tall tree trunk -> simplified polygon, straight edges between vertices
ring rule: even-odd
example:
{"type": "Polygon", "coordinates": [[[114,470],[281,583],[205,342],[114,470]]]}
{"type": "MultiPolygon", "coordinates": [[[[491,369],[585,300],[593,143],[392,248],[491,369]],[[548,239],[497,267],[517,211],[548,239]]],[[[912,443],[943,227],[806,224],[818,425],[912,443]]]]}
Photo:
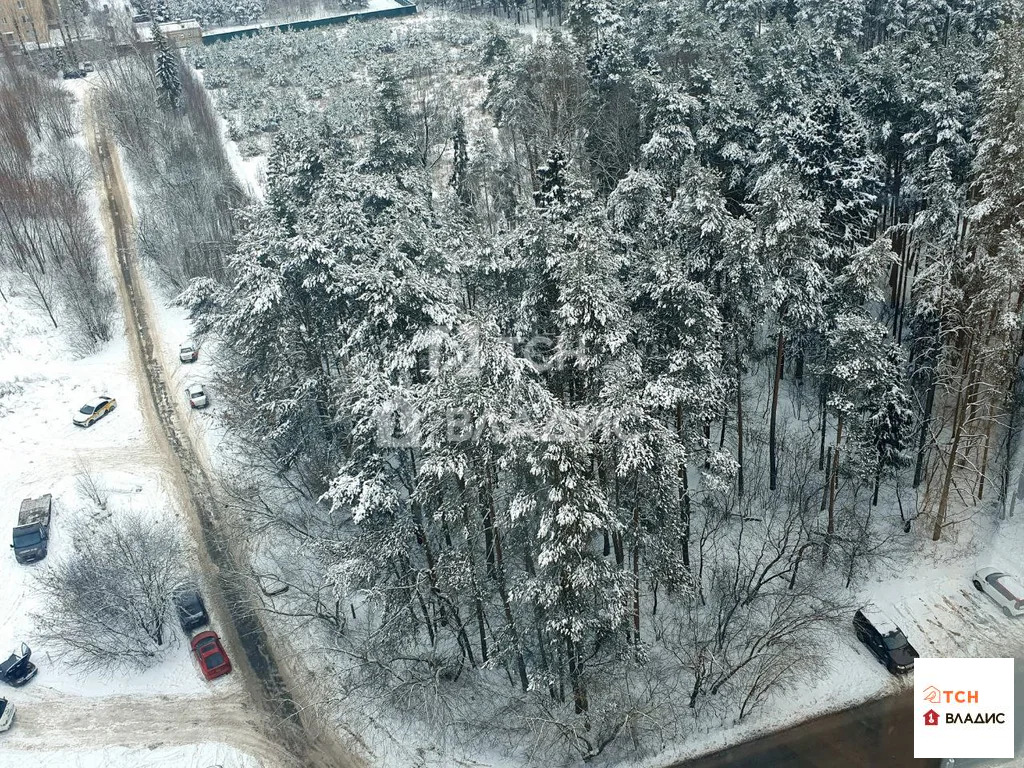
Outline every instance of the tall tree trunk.
{"type": "MultiPolygon", "coordinates": [[[[492,538],[494,549],[494,567],[496,582],[503,607],[507,625],[515,654],[515,663],[523,692],[527,691],[529,683],[523,650],[522,640],[511,605],[506,581],[500,532],[497,528],[492,528],[492,538]]],[[[486,482],[490,520],[493,521],[493,507],[494,489],[496,482],[492,460],[488,458],[485,462],[486,482]]]]}
{"type": "Polygon", "coordinates": [[[962,382],[967,377],[967,386],[958,393],[954,414],[953,432],[948,457],[945,464],[938,508],[933,527],[932,538],[934,542],[940,540],[948,512],[949,493],[951,488],[963,433],[964,423],[972,396],[977,368],[974,366],[973,345],[968,335],[964,357],[962,382]]]}
{"type": "Polygon", "coordinates": [[[467,483],[460,477],[459,484],[463,496],[462,515],[467,537],[466,548],[467,556],[470,572],[470,585],[473,592],[482,662],[486,663],[489,657],[488,651],[483,602],[478,577],[478,572],[474,549],[476,541],[471,523],[472,518],[469,511],[469,502],[467,498],[467,483]]]}
{"type": "Polygon", "coordinates": [[[639,505],[634,503],[633,514],[634,542],[632,552],[633,580],[633,618],[634,644],[639,647],[640,641],[640,532],[639,505]]]}
{"type": "MultiPolygon", "coordinates": [[[[534,626],[538,652],[541,663],[541,668],[549,680],[549,695],[554,700],[561,701],[560,693],[550,673],[552,669],[549,662],[543,626],[543,617],[541,609],[537,601],[533,601],[534,626]]],[[[536,570],[533,558],[533,553],[530,546],[524,546],[523,550],[525,571],[530,578],[536,578],[536,570]]]]}
{"type": "Polygon", "coordinates": [[[823,384],[820,389],[819,395],[820,419],[820,434],[819,453],[818,468],[824,471],[826,460],[826,452],[825,448],[826,444],[827,422],[827,397],[828,393],[827,386],[823,384]]]}
{"type": "Polygon", "coordinates": [[[822,564],[823,568],[827,562],[835,530],[835,504],[837,492],[841,443],[844,421],[843,414],[839,413],[837,424],[837,432],[835,445],[833,451],[833,458],[830,479],[827,529],[822,554],[822,564]]]}
{"type": "Polygon", "coordinates": [[[576,714],[585,714],[589,712],[589,705],[587,689],[583,677],[583,664],[581,654],[577,643],[567,637],[566,642],[566,650],[568,657],[570,682],[573,690],[574,708],[576,714]]]}
{"type": "Polygon", "coordinates": [[[776,430],[780,383],[782,376],[784,357],[784,334],[780,328],[777,338],[776,361],[773,382],[769,427],[770,490],[776,490],[777,484],[777,451],[776,430]]]}
{"type": "Polygon", "coordinates": [[[831,470],[833,458],[833,452],[829,450],[824,471],[824,479],[820,504],[819,511],[822,512],[827,509],[830,487],[831,487],[831,470]]]}
{"type": "Polygon", "coordinates": [[[529,682],[523,651],[522,641],[512,609],[506,582],[501,553],[501,539],[499,531],[495,531],[495,544],[497,560],[496,569],[499,575],[498,587],[510,636],[514,650],[515,663],[522,691],[527,693],[529,682]]]}
{"type": "Polygon", "coordinates": [[[916,458],[913,488],[917,488],[923,478],[926,452],[928,431],[933,410],[938,377],[933,373],[932,380],[927,393],[926,400],[919,437],[919,444],[916,458]]]}
{"type": "Polygon", "coordinates": [[[743,421],[742,398],[742,371],[738,340],[736,340],[735,357],[737,383],[736,404],[737,426],[737,485],[738,495],[742,497],[744,490],[744,486],[743,465],[744,461],[743,452],[743,421]]]}
{"type": "MultiPolygon", "coordinates": [[[[681,524],[682,530],[681,543],[684,567],[688,573],[690,569],[690,544],[691,522],[691,511],[688,481],[688,470],[685,462],[680,461],[677,466],[677,490],[681,524]]],[[[678,439],[682,442],[682,405],[676,405],[676,430],[678,439]]]]}
{"type": "Polygon", "coordinates": [[[986,426],[984,441],[984,445],[979,473],[979,480],[977,496],[978,501],[982,500],[985,488],[986,477],[992,429],[995,419],[990,411],[986,426]]]}

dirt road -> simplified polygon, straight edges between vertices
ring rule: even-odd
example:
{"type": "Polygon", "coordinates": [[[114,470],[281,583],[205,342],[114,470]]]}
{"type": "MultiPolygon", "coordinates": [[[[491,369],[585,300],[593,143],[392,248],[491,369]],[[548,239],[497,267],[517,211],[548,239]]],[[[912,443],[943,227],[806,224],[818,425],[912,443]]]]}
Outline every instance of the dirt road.
{"type": "Polygon", "coordinates": [[[32,700],[32,705],[19,708],[16,716],[17,726],[4,736],[4,748],[42,751],[96,749],[116,746],[147,749],[166,746],[183,746],[212,742],[227,744],[270,765],[286,765],[293,760],[286,750],[264,737],[254,716],[246,711],[230,694],[207,697],[181,698],[167,696],[143,697],[136,696],[93,698],[68,696],[56,693],[32,700]]]}
{"type": "Polygon", "coordinates": [[[267,634],[239,566],[244,561],[235,550],[236,540],[223,516],[224,507],[203,452],[182,426],[183,420],[159,354],[159,336],[153,322],[150,299],[136,263],[131,208],[116,147],[87,102],[87,138],[102,179],[102,201],[117,286],[122,304],[145,410],[157,440],[166,449],[167,467],[173,477],[183,508],[189,513],[207,585],[213,594],[207,596],[229,648],[234,651],[235,673],[241,675],[258,714],[252,724],[282,748],[283,764],[315,768],[356,768],[362,762],[341,744],[330,730],[321,726],[313,710],[307,707],[278,660],[267,634]]]}

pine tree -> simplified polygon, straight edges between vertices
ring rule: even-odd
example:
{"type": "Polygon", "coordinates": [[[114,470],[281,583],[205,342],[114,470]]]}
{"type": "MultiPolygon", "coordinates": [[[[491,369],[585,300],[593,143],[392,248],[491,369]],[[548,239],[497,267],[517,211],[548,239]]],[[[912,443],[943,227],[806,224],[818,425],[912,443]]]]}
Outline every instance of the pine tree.
{"type": "Polygon", "coordinates": [[[68,60],[67,55],[63,46],[60,46],[55,49],[55,61],[57,69],[61,72],[64,72],[72,68],[68,60]]]}
{"type": "Polygon", "coordinates": [[[872,504],[877,505],[882,475],[887,470],[898,470],[909,463],[908,450],[914,418],[911,399],[905,373],[906,361],[896,345],[889,348],[883,365],[879,367],[875,384],[870,386],[862,408],[862,418],[871,450],[876,455],[872,504]]]}
{"type": "Polygon", "coordinates": [[[156,72],[159,83],[158,88],[158,96],[162,105],[173,110],[179,107],[181,96],[181,85],[177,52],[173,49],[160,29],[158,24],[154,22],[152,26],[153,38],[153,43],[156,53],[156,72]]]}
{"type": "Polygon", "coordinates": [[[412,119],[407,98],[396,73],[390,65],[382,65],[377,72],[377,82],[371,117],[372,134],[364,163],[366,169],[371,172],[403,175],[417,165],[417,155],[412,138],[412,119]]]}
{"type": "Polygon", "coordinates": [[[449,181],[449,185],[462,205],[467,206],[472,205],[473,195],[470,184],[469,177],[470,161],[468,151],[468,142],[465,130],[465,120],[461,110],[457,114],[455,119],[452,138],[453,142],[453,164],[452,173],[449,181]]]}
{"type": "Polygon", "coordinates": [[[570,190],[567,162],[564,154],[559,148],[553,148],[548,154],[545,164],[536,170],[536,190],[533,194],[535,206],[550,220],[567,218],[573,214],[570,209],[578,195],[570,190]]]}

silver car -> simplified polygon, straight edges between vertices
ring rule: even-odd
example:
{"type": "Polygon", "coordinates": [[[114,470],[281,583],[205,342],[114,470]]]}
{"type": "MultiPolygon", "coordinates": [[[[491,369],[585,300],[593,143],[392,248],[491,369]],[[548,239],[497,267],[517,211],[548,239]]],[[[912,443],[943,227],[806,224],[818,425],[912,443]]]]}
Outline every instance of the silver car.
{"type": "Polygon", "coordinates": [[[193,409],[205,408],[208,404],[208,398],[202,385],[198,384],[191,384],[186,391],[189,403],[193,409]]]}
{"type": "Polygon", "coordinates": [[[190,340],[186,340],[179,345],[179,360],[183,363],[190,363],[195,362],[198,356],[198,349],[195,344],[195,343],[190,340]]]}
{"type": "Polygon", "coordinates": [[[974,575],[973,584],[976,589],[990,597],[1002,610],[1005,615],[1009,617],[1024,615],[1024,586],[1015,576],[1007,574],[994,568],[987,567],[978,570],[974,575]]]}

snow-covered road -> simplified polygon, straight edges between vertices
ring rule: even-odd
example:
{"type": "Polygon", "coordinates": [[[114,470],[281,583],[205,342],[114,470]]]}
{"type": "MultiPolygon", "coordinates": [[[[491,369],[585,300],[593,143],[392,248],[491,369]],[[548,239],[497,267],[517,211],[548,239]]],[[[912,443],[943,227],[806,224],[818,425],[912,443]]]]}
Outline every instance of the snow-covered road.
{"type": "Polygon", "coordinates": [[[187,511],[189,528],[197,543],[198,559],[205,577],[207,604],[220,619],[219,629],[233,657],[234,678],[241,678],[248,696],[237,703],[248,704],[261,733],[281,747],[275,756],[263,756],[281,765],[299,764],[316,768],[345,768],[361,764],[332,734],[318,723],[315,710],[307,707],[300,691],[289,678],[289,670],[279,663],[241,565],[238,548],[245,546],[234,534],[224,509],[203,440],[194,433],[189,413],[174,377],[170,375],[166,350],[174,344],[161,336],[146,283],[142,278],[135,252],[132,208],[115,144],[99,121],[93,120],[86,130],[102,179],[105,216],[114,273],[125,317],[136,377],[141,393],[141,408],[147,415],[154,438],[165,456],[181,507],[187,511]]]}

